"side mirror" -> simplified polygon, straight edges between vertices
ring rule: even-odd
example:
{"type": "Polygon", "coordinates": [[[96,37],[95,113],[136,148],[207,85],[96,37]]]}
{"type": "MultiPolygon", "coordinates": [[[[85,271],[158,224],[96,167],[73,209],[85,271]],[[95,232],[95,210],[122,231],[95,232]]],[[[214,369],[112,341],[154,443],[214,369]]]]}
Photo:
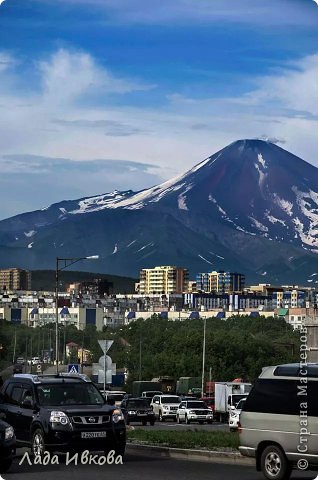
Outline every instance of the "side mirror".
{"type": "Polygon", "coordinates": [[[235,406],[233,405],[231,405],[230,408],[231,410],[235,410],[235,406]]]}

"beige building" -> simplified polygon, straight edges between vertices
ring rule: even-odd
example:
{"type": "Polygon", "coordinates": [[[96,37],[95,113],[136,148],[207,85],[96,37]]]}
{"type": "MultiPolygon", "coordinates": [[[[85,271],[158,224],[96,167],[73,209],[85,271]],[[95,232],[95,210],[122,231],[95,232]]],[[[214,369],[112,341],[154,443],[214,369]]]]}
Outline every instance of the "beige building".
{"type": "Polygon", "coordinates": [[[0,290],[12,291],[29,290],[31,289],[31,272],[29,271],[16,268],[11,268],[7,269],[0,269],[0,290]]]}
{"type": "Polygon", "coordinates": [[[188,270],[174,266],[157,266],[157,267],[141,270],[140,275],[139,293],[142,295],[153,294],[167,294],[188,292],[188,270]]]}

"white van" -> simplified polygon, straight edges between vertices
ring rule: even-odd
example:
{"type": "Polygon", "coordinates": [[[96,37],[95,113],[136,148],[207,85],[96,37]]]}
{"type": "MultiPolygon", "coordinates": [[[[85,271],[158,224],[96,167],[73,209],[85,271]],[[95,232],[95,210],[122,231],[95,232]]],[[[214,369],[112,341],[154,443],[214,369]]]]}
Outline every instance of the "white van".
{"type": "Polygon", "coordinates": [[[262,471],[265,477],[270,480],[289,480],[293,467],[302,470],[318,470],[318,364],[301,364],[297,363],[266,367],[256,381],[244,404],[240,417],[239,429],[240,435],[240,451],[242,455],[255,457],[257,470],[262,471]]]}

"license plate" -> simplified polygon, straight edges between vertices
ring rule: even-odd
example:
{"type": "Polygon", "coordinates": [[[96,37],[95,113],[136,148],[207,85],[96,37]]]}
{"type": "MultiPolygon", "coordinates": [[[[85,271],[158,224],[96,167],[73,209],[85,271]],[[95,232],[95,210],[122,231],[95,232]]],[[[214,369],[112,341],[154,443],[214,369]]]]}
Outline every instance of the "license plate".
{"type": "Polygon", "coordinates": [[[102,432],[81,432],[81,438],[102,438],[106,437],[106,432],[104,431],[100,431],[102,432]]]}
{"type": "Polygon", "coordinates": [[[147,416],[147,414],[145,413],[140,413],[139,416],[147,416]]]}

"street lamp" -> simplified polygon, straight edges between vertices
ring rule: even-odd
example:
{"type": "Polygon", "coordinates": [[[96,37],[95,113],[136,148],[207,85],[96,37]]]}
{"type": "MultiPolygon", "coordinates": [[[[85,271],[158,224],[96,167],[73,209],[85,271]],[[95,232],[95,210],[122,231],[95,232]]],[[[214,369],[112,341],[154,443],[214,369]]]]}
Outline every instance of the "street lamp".
{"type": "Polygon", "coordinates": [[[97,255],[93,255],[91,256],[71,258],[62,258],[56,257],[55,283],[55,324],[55,332],[56,340],[55,344],[56,356],[56,373],[59,374],[59,353],[58,330],[58,294],[59,276],[59,272],[82,260],[90,260],[97,259],[100,257],[97,255]],[[59,265],[62,264],[62,266],[59,265]]]}
{"type": "Polygon", "coordinates": [[[204,317],[203,321],[203,340],[202,359],[202,371],[201,390],[201,398],[203,398],[204,394],[204,388],[205,370],[205,363],[206,339],[206,317],[204,317]]]}

